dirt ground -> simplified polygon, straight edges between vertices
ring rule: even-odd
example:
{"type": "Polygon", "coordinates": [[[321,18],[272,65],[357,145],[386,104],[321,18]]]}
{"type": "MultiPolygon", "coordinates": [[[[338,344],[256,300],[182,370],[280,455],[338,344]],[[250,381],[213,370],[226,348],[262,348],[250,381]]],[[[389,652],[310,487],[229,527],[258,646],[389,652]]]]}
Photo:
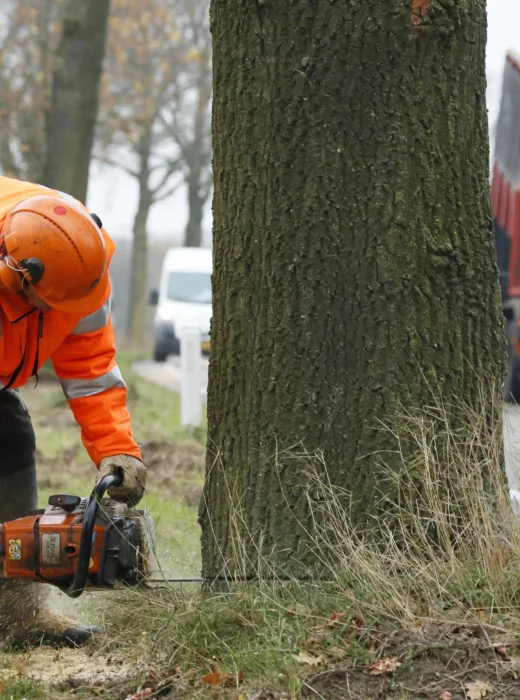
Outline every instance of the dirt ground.
{"type": "Polygon", "coordinates": [[[479,700],[484,697],[493,700],[511,700],[520,699],[520,660],[506,642],[487,632],[485,627],[442,626],[423,626],[417,629],[399,631],[382,640],[377,656],[386,662],[388,672],[384,673],[385,663],[374,669],[341,667],[310,676],[302,690],[302,697],[309,698],[360,700],[479,700]],[[379,670],[384,671],[379,675],[373,675],[379,670]]]}

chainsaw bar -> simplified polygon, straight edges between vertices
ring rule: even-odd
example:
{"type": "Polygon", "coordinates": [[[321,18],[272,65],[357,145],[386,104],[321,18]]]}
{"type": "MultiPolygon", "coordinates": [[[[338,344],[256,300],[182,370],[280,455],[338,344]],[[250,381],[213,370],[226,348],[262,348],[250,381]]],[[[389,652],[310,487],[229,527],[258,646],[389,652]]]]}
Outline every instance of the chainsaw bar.
{"type": "Polygon", "coordinates": [[[191,578],[187,577],[186,578],[180,577],[182,578],[175,578],[153,579],[145,579],[144,583],[203,583],[208,580],[200,577],[195,577],[191,578]]]}

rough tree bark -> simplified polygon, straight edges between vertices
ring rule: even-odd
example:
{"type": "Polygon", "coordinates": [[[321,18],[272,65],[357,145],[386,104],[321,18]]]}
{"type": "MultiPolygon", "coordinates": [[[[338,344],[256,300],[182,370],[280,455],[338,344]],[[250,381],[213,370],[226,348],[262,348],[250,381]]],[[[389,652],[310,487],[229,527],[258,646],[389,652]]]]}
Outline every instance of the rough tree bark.
{"type": "MultiPolygon", "coordinates": [[[[314,563],[293,513],[310,528],[309,493],[299,462],[283,456],[283,450],[301,444],[310,452],[323,451],[331,480],[354,493],[353,523],[364,523],[377,498],[379,453],[396,445],[380,423],[392,420],[399,404],[414,410],[430,403],[432,383],[447,401],[477,403],[479,394],[497,397],[496,382],[503,376],[504,344],[489,199],[488,139],[485,89],[486,0],[438,0],[432,8],[422,0],[355,0],[350,2],[213,0],[211,15],[214,51],[214,260],[212,346],[209,381],[207,479],[200,511],[204,576],[215,576],[233,557],[233,507],[241,512],[238,529],[250,534],[278,572],[301,573],[300,559],[312,567],[314,563]]],[[[253,561],[256,557],[252,544],[246,545],[253,561]]]]}
{"type": "Polygon", "coordinates": [[[62,34],[55,56],[55,67],[53,75],[51,103],[46,116],[47,143],[43,179],[44,185],[66,191],[82,201],[86,199],[88,176],[94,130],[98,106],[98,97],[105,43],[110,0],[68,0],[64,10],[62,34]]]}

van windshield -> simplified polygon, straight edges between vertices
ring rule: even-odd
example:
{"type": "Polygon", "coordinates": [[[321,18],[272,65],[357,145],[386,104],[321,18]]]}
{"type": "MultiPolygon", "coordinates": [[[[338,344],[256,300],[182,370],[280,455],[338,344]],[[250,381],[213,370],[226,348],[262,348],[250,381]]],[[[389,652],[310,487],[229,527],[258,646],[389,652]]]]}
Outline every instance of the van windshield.
{"type": "Polygon", "coordinates": [[[207,273],[185,272],[171,272],[168,277],[167,295],[170,300],[182,302],[210,304],[212,300],[211,289],[211,275],[207,273]]]}

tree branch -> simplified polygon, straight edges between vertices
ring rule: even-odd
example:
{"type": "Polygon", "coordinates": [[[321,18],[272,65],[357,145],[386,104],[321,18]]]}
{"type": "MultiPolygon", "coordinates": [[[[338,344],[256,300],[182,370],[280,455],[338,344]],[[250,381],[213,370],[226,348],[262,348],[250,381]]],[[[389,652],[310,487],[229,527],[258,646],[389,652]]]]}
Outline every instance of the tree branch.
{"type": "Polygon", "coordinates": [[[171,122],[168,122],[163,114],[160,114],[159,118],[166,130],[173,138],[177,143],[182,153],[184,154],[188,146],[188,142],[181,134],[178,123],[175,109],[171,111],[171,122]]]}
{"type": "Polygon", "coordinates": [[[94,159],[106,165],[113,167],[118,168],[124,171],[128,174],[137,179],[141,178],[140,177],[140,173],[118,161],[112,160],[110,157],[94,154],[94,159]]]}
{"type": "Polygon", "coordinates": [[[161,193],[154,191],[154,194],[152,196],[154,203],[165,199],[175,193],[175,192],[185,181],[181,179],[176,183],[166,190],[161,193]]]}
{"type": "Polygon", "coordinates": [[[164,187],[170,178],[175,172],[179,170],[182,161],[180,158],[173,161],[171,161],[167,167],[166,170],[157,186],[150,190],[153,196],[154,196],[159,192],[162,187],[164,187]]]}

